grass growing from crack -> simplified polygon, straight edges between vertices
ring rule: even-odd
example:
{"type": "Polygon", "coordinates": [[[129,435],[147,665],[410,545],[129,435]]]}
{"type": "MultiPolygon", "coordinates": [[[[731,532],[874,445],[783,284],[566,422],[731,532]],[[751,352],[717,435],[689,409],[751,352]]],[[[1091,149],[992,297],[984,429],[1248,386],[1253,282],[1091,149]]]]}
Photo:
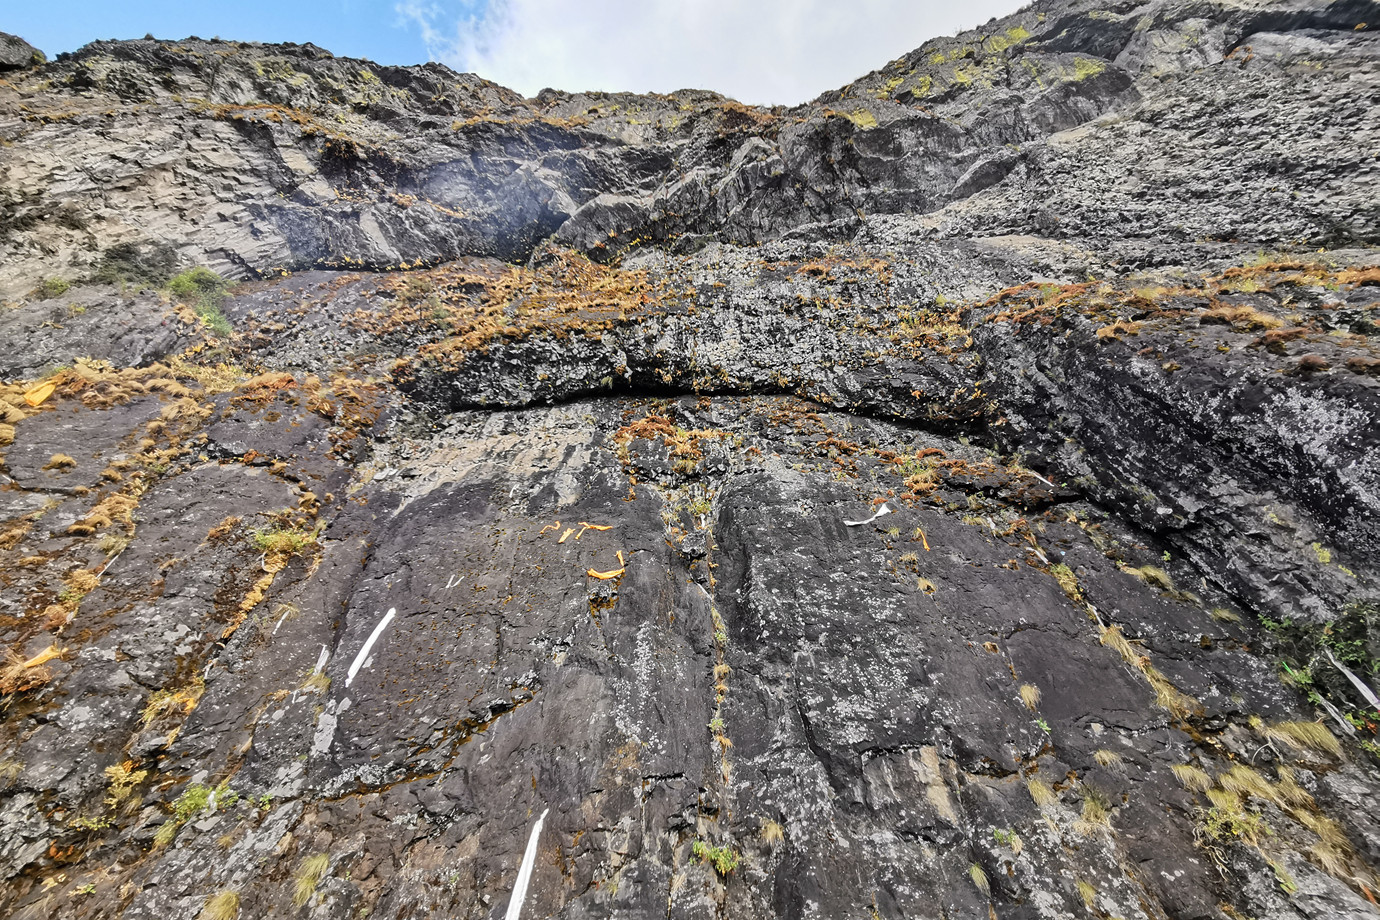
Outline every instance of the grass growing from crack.
{"type": "Polygon", "coordinates": [[[1174,587],[1171,577],[1161,568],[1151,565],[1147,565],[1138,568],[1128,567],[1123,570],[1128,574],[1138,577],[1146,583],[1166,591],[1173,591],[1174,587]]]}
{"type": "Polygon", "coordinates": [[[1187,790],[1193,792],[1205,793],[1214,786],[1214,780],[1207,772],[1197,767],[1185,764],[1171,766],[1171,771],[1179,783],[1187,790]]]}
{"type": "Polygon", "coordinates": [[[1213,805],[1200,815],[1200,832],[1211,840],[1218,842],[1231,842],[1238,841],[1257,848],[1270,833],[1270,829],[1259,815],[1244,809],[1238,803],[1213,805]]]}
{"type": "Polygon", "coordinates": [[[1123,758],[1119,753],[1106,749],[1099,749],[1094,754],[1094,761],[1101,766],[1109,768],[1113,768],[1121,766],[1123,762],[1123,758]]]}
{"type": "Polygon", "coordinates": [[[293,903],[294,907],[301,907],[309,901],[315,892],[329,865],[330,858],[328,854],[322,853],[308,858],[302,865],[294,877],[294,884],[293,903]]]}
{"type": "Polygon", "coordinates": [[[1288,721],[1262,725],[1261,732],[1269,741],[1277,741],[1295,750],[1307,749],[1335,757],[1341,756],[1341,742],[1335,737],[1327,726],[1319,722],[1297,721],[1288,721]]]}
{"type": "Polygon", "coordinates": [[[975,887],[986,897],[990,897],[990,884],[987,875],[980,865],[973,863],[969,869],[969,875],[975,887]]]}
{"type": "Polygon", "coordinates": [[[317,541],[315,531],[300,528],[280,526],[254,530],[252,537],[255,546],[266,554],[273,557],[286,558],[300,553],[317,541]]]}
{"type": "Polygon", "coordinates": [[[1032,777],[1026,781],[1027,788],[1033,802],[1041,809],[1053,804],[1057,799],[1057,795],[1051,786],[1038,778],[1032,777]]]}
{"type": "Polygon", "coordinates": [[[1076,832],[1085,837],[1110,826],[1111,804],[1106,795],[1094,787],[1084,784],[1082,790],[1084,798],[1080,816],[1073,826],[1076,832]]]}
{"type": "Polygon", "coordinates": [[[209,899],[198,916],[197,920],[235,920],[239,914],[240,902],[240,895],[234,891],[223,891],[209,899]]]}
{"type": "Polygon", "coordinates": [[[1029,684],[1022,684],[1019,689],[1019,695],[1026,708],[1032,711],[1036,710],[1041,698],[1041,691],[1037,686],[1029,684]]]}
{"type": "Polygon", "coordinates": [[[143,724],[149,725],[164,717],[175,713],[188,714],[194,710],[205,691],[205,684],[199,674],[188,684],[182,687],[157,691],[150,696],[142,714],[143,724]]]}

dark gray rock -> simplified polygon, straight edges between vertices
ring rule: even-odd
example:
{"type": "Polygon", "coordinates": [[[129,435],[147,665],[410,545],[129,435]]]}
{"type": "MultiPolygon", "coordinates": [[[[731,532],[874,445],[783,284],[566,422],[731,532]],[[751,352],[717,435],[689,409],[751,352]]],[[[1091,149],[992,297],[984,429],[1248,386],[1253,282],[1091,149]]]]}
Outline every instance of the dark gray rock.
{"type": "Polygon", "coordinates": [[[46,62],[46,56],[41,52],[16,35],[0,32],[0,72],[26,69],[41,65],[46,62]]]}
{"type": "Polygon", "coordinates": [[[101,42],[0,83],[0,593],[0,912],[20,919],[253,917],[502,917],[537,817],[545,814],[523,916],[662,918],[1374,918],[1380,846],[1376,713],[1333,659],[1380,687],[1380,316],[1375,160],[1376,4],[1313,0],[1088,4],[1043,0],[1011,17],[925,46],[807,105],[765,110],[694,90],[663,96],[545,92],[533,99],[440,66],[380,67],[306,46],[189,40],[101,42]],[[242,281],[220,305],[233,333],[216,333],[161,287],[195,263],[242,281]]]}

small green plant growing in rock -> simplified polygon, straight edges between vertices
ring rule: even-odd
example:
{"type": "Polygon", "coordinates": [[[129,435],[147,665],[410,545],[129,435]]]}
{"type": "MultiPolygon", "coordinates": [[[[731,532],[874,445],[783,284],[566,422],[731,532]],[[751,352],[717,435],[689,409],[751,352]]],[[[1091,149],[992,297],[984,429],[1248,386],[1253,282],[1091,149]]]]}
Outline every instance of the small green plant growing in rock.
{"type": "Polygon", "coordinates": [[[1014,856],[1019,856],[1023,848],[1023,843],[1021,839],[1015,832],[1008,829],[1002,829],[998,828],[993,830],[994,838],[998,844],[1009,848],[1012,852],[1014,856]]]}
{"type": "Polygon", "coordinates": [[[739,867],[740,861],[739,855],[728,846],[712,846],[700,840],[695,840],[692,845],[692,853],[695,858],[712,866],[721,877],[725,877],[739,867]]]}
{"type": "Polygon", "coordinates": [[[1288,895],[1293,895],[1298,891],[1298,887],[1297,883],[1291,874],[1281,862],[1271,859],[1268,864],[1274,873],[1282,891],[1288,895]]]}
{"type": "Polygon", "coordinates": [[[209,807],[214,799],[225,805],[233,804],[238,797],[228,791],[228,781],[215,788],[196,783],[190,784],[173,805],[173,814],[159,829],[154,838],[154,849],[161,849],[173,841],[181,827],[202,811],[209,807]]]}
{"type": "Polygon", "coordinates": [[[1213,841],[1224,842],[1239,841],[1257,847],[1261,841],[1271,833],[1269,827],[1258,814],[1248,811],[1228,802],[1221,804],[1213,805],[1200,815],[1200,828],[1202,833],[1213,841]]]}
{"type": "Polygon", "coordinates": [[[1037,726],[1047,735],[1053,733],[1050,724],[1042,717],[1035,720],[1037,726]]]}

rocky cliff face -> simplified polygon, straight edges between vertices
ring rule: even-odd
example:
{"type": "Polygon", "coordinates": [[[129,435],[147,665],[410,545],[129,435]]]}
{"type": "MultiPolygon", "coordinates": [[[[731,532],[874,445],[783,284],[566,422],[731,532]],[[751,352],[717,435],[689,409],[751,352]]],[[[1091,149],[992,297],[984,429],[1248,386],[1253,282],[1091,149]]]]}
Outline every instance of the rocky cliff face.
{"type": "Polygon", "coordinates": [[[524,917],[1363,918],[1378,914],[1380,614],[1380,162],[1380,6],[1366,1],[1046,3],[924,48],[796,109],[752,109],[715,95],[518,94],[438,65],[387,69],[313,48],[189,40],[97,43],[48,63],[16,39],[0,42],[0,601],[0,906],[12,917],[503,917],[532,838],[536,842],[524,917]]]}

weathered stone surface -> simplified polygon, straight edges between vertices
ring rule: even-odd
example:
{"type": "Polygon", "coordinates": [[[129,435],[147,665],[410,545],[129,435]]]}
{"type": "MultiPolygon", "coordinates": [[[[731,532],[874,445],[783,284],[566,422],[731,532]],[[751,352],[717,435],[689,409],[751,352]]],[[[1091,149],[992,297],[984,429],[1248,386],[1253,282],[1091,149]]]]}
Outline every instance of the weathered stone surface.
{"type": "Polygon", "coordinates": [[[9,71],[23,69],[36,66],[44,63],[46,59],[42,52],[30,45],[21,38],[8,33],[0,32],[0,71],[9,71]]]}
{"type": "Polygon", "coordinates": [[[545,814],[524,917],[1373,918],[1380,847],[1376,713],[1335,659],[1371,688],[1380,683],[1380,270],[1375,185],[1375,3],[1121,3],[1102,8],[1045,0],[978,31],[937,41],[796,109],[753,109],[712,94],[518,94],[443,67],[383,68],[305,46],[102,41],[0,84],[0,382],[0,911],[17,918],[194,917],[222,894],[246,917],[501,917],[536,819],[545,814]],[[247,281],[222,299],[167,282],[195,263],[247,281]]]}

